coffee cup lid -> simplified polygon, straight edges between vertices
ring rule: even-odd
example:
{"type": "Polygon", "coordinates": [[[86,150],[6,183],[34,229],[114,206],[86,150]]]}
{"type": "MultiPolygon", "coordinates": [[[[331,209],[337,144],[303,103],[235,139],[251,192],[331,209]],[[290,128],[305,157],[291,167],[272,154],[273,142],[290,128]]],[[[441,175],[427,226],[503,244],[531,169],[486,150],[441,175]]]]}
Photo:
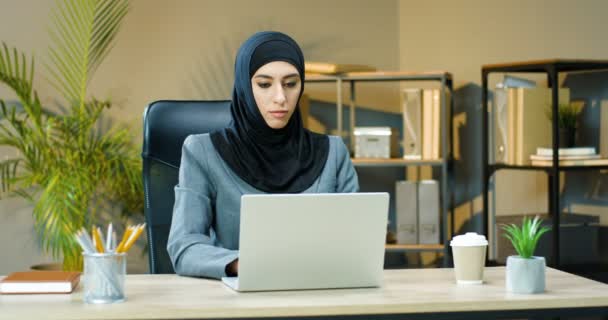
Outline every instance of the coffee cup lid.
{"type": "Polygon", "coordinates": [[[488,245],[488,241],[486,239],[484,235],[481,235],[474,232],[467,232],[466,234],[462,235],[455,236],[451,241],[450,246],[479,246],[488,245]]]}

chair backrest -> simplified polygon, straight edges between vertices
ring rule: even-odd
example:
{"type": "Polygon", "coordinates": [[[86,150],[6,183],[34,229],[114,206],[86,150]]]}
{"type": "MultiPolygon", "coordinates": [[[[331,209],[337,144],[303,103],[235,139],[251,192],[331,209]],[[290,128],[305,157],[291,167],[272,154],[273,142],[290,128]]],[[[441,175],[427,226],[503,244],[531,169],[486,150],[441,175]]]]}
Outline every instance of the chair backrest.
{"type": "Polygon", "coordinates": [[[171,223],[174,200],[174,188],[177,183],[183,142],[188,135],[206,133],[227,126],[230,121],[230,101],[157,101],[150,104],[144,112],[144,139],[142,155],[143,161],[143,176],[145,199],[144,211],[147,227],[150,273],[174,273],[166,248],[171,223]]]}

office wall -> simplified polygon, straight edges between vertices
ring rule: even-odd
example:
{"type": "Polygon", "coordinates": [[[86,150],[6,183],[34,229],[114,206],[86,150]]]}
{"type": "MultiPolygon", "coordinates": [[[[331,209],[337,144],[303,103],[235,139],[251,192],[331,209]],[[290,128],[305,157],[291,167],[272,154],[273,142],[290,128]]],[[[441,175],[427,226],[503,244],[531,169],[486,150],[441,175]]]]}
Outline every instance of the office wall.
{"type": "MultiPolygon", "coordinates": [[[[456,230],[473,229],[480,230],[479,214],[482,208],[481,193],[481,101],[480,97],[481,65],[486,64],[525,60],[556,58],[608,59],[608,43],[605,39],[606,22],[605,14],[608,10],[608,2],[599,0],[572,1],[558,0],[527,1],[523,0],[505,1],[466,0],[460,1],[426,1],[400,0],[399,5],[399,25],[400,67],[405,70],[448,70],[455,75],[455,115],[454,119],[458,159],[455,164],[457,213],[456,218],[456,230]]],[[[498,215],[543,212],[547,210],[546,185],[546,175],[539,173],[510,171],[497,173],[495,202],[498,215]]],[[[565,206],[569,210],[598,215],[603,225],[608,224],[608,213],[605,206],[608,202],[608,194],[578,192],[576,198],[568,197],[565,206]],[[591,196],[596,198],[592,205],[576,205],[585,201],[591,196]]],[[[587,179],[568,179],[573,183],[568,190],[587,190],[601,182],[606,183],[606,175],[588,174],[587,179]]],[[[495,76],[490,78],[490,87],[498,82],[501,77],[495,76]]],[[[546,83],[543,77],[533,77],[542,84],[546,83]]],[[[588,125],[597,127],[598,123],[591,121],[588,125]]]]}
{"type": "MultiPolygon", "coordinates": [[[[114,119],[132,124],[140,142],[141,118],[145,105],[157,99],[229,99],[232,84],[234,56],[241,42],[256,31],[272,29],[289,33],[300,43],[307,59],[367,64],[383,69],[397,69],[399,65],[398,21],[397,0],[368,1],[364,0],[258,1],[237,0],[215,1],[183,0],[177,1],[155,0],[135,0],[116,41],[115,47],[91,83],[91,93],[99,97],[111,97],[115,104],[110,113],[114,119]]],[[[46,29],[50,25],[49,14],[55,1],[37,0],[0,0],[0,40],[27,53],[35,52],[37,60],[36,86],[44,103],[51,105],[58,98],[46,81],[43,63],[49,42],[46,29]]],[[[50,258],[41,255],[33,235],[30,209],[18,199],[0,200],[0,275],[50,258]],[[14,243],[28,243],[23,249],[14,243]]],[[[371,85],[358,96],[358,104],[372,109],[393,112],[398,108],[397,86],[371,85]]],[[[331,102],[335,101],[335,88],[330,85],[310,85],[307,91],[314,99],[331,102]]],[[[145,271],[145,261],[138,259],[128,265],[136,271],[145,271]]],[[[0,86],[0,97],[9,100],[16,98],[5,88],[0,86]]],[[[0,149],[0,159],[13,155],[11,150],[0,149]]],[[[129,258],[141,257],[136,253],[129,258]]]]}

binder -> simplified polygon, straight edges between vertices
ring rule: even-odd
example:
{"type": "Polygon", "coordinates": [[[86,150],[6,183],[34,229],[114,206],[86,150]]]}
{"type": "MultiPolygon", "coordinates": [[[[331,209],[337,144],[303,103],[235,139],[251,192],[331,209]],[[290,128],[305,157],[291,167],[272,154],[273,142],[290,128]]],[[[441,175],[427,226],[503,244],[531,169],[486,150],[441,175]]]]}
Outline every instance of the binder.
{"type": "Polygon", "coordinates": [[[494,128],[494,163],[509,163],[509,153],[512,142],[509,141],[509,132],[508,128],[509,120],[509,108],[506,89],[502,88],[496,88],[494,95],[494,103],[493,110],[494,122],[493,120],[494,128]]]}
{"type": "Polygon", "coordinates": [[[440,240],[439,233],[439,211],[440,213],[439,184],[437,180],[423,180],[419,182],[418,189],[418,214],[419,212],[418,222],[419,244],[438,244],[440,240]]]}
{"type": "Polygon", "coordinates": [[[396,199],[396,213],[397,235],[397,242],[400,244],[418,244],[418,207],[417,203],[418,199],[417,183],[414,181],[396,181],[396,189],[395,193],[396,199]]]}
{"type": "Polygon", "coordinates": [[[433,89],[423,89],[422,110],[422,159],[433,159],[433,148],[432,144],[433,136],[433,89]]]}
{"type": "Polygon", "coordinates": [[[422,159],[422,89],[405,89],[403,92],[403,103],[402,107],[403,127],[403,157],[409,159],[422,159]]]}
{"type": "Polygon", "coordinates": [[[433,119],[432,120],[432,142],[431,140],[432,148],[432,153],[431,155],[432,159],[439,159],[441,155],[440,154],[440,146],[441,124],[440,120],[441,116],[441,103],[440,92],[437,88],[432,91],[433,106],[432,115],[433,119]]]}

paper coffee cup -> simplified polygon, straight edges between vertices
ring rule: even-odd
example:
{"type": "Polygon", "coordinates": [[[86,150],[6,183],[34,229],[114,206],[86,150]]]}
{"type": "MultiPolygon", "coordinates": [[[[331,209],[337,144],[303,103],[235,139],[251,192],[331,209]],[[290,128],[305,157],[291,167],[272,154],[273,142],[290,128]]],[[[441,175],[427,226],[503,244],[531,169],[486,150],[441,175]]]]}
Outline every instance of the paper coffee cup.
{"type": "Polygon", "coordinates": [[[452,248],[454,263],[454,267],[455,277],[458,284],[466,285],[477,284],[482,284],[483,280],[483,273],[485,265],[486,254],[488,243],[484,235],[480,235],[474,232],[470,232],[463,235],[455,236],[452,240],[450,244],[452,248]]]}

